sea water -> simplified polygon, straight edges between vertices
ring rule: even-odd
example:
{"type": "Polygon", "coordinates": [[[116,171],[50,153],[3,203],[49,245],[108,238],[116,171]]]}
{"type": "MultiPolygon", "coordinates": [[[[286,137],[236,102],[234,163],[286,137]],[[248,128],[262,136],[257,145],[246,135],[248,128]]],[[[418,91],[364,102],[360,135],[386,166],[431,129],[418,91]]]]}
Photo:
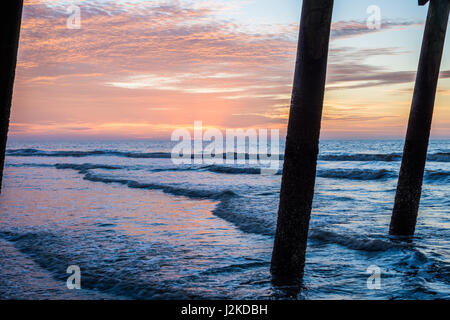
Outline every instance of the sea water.
{"type": "Polygon", "coordinates": [[[450,298],[450,140],[434,140],[430,142],[421,203],[415,237],[406,241],[390,238],[388,233],[403,145],[403,141],[341,141],[327,140],[321,141],[314,201],[311,220],[303,287],[298,292],[274,287],[269,273],[282,172],[272,175],[260,174],[260,168],[250,164],[174,165],[170,158],[173,141],[9,141],[4,176],[4,188],[0,200],[0,298],[91,299],[285,299],[423,299],[450,298]],[[70,290],[66,288],[67,268],[72,265],[80,266],[82,290],[70,290]],[[380,285],[377,289],[367,284],[373,270],[379,270],[380,285]]]}

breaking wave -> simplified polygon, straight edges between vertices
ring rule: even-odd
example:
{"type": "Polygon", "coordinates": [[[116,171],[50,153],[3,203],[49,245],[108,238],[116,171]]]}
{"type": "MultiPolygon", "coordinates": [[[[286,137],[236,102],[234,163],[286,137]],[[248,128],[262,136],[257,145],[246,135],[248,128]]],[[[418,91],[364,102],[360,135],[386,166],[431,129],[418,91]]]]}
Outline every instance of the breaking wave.
{"type": "Polygon", "coordinates": [[[339,234],[334,232],[324,230],[316,229],[311,229],[309,233],[309,239],[317,241],[324,243],[335,244],[346,247],[353,250],[358,250],[371,252],[384,251],[396,248],[402,248],[408,245],[400,242],[398,243],[388,240],[376,239],[372,239],[367,237],[361,236],[356,236],[343,234],[339,234]]]}
{"type": "Polygon", "coordinates": [[[329,169],[327,170],[318,170],[317,175],[318,177],[327,178],[339,179],[362,180],[378,180],[392,178],[396,176],[395,172],[389,170],[383,169],[375,170],[377,169],[329,169]]]}
{"type": "Polygon", "coordinates": [[[233,191],[229,190],[220,191],[216,191],[193,189],[172,186],[168,185],[153,183],[143,183],[132,180],[125,179],[121,178],[107,177],[87,172],[83,179],[94,182],[112,183],[116,183],[120,184],[125,185],[130,188],[138,189],[159,190],[165,193],[177,196],[184,196],[190,198],[197,199],[199,198],[204,199],[208,199],[219,200],[226,197],[231,197],[238,196],[233,191]]]}
{"type": "Polygon", "coordinates": [[[97,169],[114,170],[118,170],[124,168],[120,166],[105,165],[103,164],[90,164],[86,163],[84,164],[55,164],[55,168],[58,169],[71,169],[79,171],[79,173],[87,173],[88,170],[97,169]]]}
{"type": "Polygon", "coordinates": [[[439,152],[437,153],[428,155],[428,159],[429,161],[444,162],[450,162],[450,152],[439,152]]]}
{"type": "MultiPolygon", "coordinates": [[[[104,156],[114,156],[132,158],[171,158],[172,154],[168,152],[128,152],[112,150],[91,150],[87,151],[65,150],[49,151],[27,148],[29,149],[8,149],[6,153],[10,156],[23,157],[73,157],[104,156]]],[[[323,154],[319,155],[318,159],[324,161],[375,161],[386,162],[401,161],[402,153],[392,153],[390,154],[323,154]]],[[[243,154],[237,153],[224,153],[215,155],[215,158],[231,158],[238,159],[238,158],[247,160],[252,159],[261,159],[263,155],[251,154],[247,153],[243,154]]],[[[438,152],[428,155],[428,161],[443,162],[450,162],[450,152],[438,152]]],[[[280,160],[284,159],[284,155],[278,155],[280,160]]],[[[272,160],[277,158],[275,155],[272,160]]],[[[195,154],[190,157],[194,158],[195,154]]]]}
{"type": "Polygon", "coordinates": [[[426,169],[424,178],[426,182],[448,182],[450,179],[450,172],[446,171],[438,170],[432,171],[434,170],[427,170],[426,169]]]}
{"type": "MultiPolygon", "coordinates": [[[[369,162],[373,161],[384,162],[388,162],[401,161],[402,157],[402,153],[392,153],[390,154],[341,154],[339,155],[335,154],[319,155],[319,160],[328,161],[354,161],[369,162]]],[[[438,153],[428,154],[427,159],[428,161],[443,162],[450,162],[450,153],[446,152],[436,152],[438,153]]]]}
{"type": "MultiPolygon", "coordinates": [[[[398,172],[393,170],[381,169],[319,169],[316,176],[322,178],[337,179],[360,180],[364,181],[393,179],[398,177],[398,172]]],[[[161,168],[153,168],[148,171],[155,172],[186,171],[207,171],[215,173],[239,175],[237,174],[258,175],[262,173],[262,169],[257,167],[237,167],[221,165],[211,165],[207,166],[184,166],[161,168]]],[[[7,164],[7,166],[18,167],[54,167],[57,169],[70,169],[75,170],[82,174],[86,174],[90,170],[100,169],[107,170],[112,170],[131,169],[131,166],[124,166],[86,163],[80,164],[68,163],[46,164],[23,163],[21,164],[7,164]]],[[[436,182],[447,182],[450,178],[450,172],[441,170],[425,170],[424,177],[425,182],[431,183],[436,182]]],[[[277,175],[281,175],[283,170],[278,170],[277,175]]],[[[132,167],[135,169],[139,167],[132,167]]]]}
{"type": "Polygon", "coordinates": [[[161,284],[157,274],[164,263],[159,256],[163,255],[174,255],[173,249],[162,243],[157,243],[142,247],[137,246],[132,240],[121,237],[121,242],[117,244],[117,238],[108,238],[108,248],[103,248],[94,252],[96,245],[95,241],[105,241],[101,234],[97,233],[92,240],[87,234],[83,236],[83,241],[89,241],[89,250],[77,250],[74,244],[79,242],[76,235],[67,235],[63,236],[47,232],[29,232],[19,233],[8,231],[0,231],[0,238],[10,242],[22,253],[29,257],[43,269],[48,271],[57,280],[63,282],[67,280],[66,270],[68,261],[77,261],[83,271],[82,278],[83,289],[92,290],[113,295],[121,298],[134,299],[200,299],[201,297],[174,284],[161,284]],[[136,270],[143,270],[146,275],[144,280],[136,270]],[[123,248],[117,255],[117,247],[123,248]],[[111,263],[114,263],[114,268],[110,268],[111,263]],[[96,255],[93,260],[92,251],[96,255]]]}
{"type": "Polygon", "coordinates": [[[110,150],[102,150],[80,151],[71,150],[65,151],[66,150],[58,151],[46,151],[35,149],[10,149],[5,153],[10,156],[25,157],[73,157],[80,158],[78,157],[99,156],[115,156],[133,158],[170,158],[172,154],[165,152],[152,152],[148,153],[134,152],[126,152],[110,150]]]}
{"type": "Polygon", "coordinates": [[[335,154],[319,155],[319,160],[328,161],[378,161],[385,162],[400,161],[403,154],[397,153],[393,153],[391,154],[345,154],[337,155],[335,154]]]}
{"type": "MultiPolygon", "coordinates": [[[[9,149],[5,152],[8,156],[25,157],[77,157],[75,158],[94,156],[113,156],[131,158],[153,158],[158,159],[171,158],[173,153],[167,152],[128,152],[113,150],[91,150],[87,151],[69,150],[63,150],[49,151],[27,148],[29,149],[9,149]]],[[[234,159],[246,159],[244,160],[255,159],[257,160],[262,159],[267,160],[269,155],[265,155],[264,156],[258,154],[238,153],[222,153],[220,154],[213,155],[213,158],[234,159]]],[[[193,159],[197,156],[202,156],[198,154],[192,154],[191,157],[193,159]]],[[[278,155],[278,159],[283,159],[282,155],[278,155]]],[[[273,159],[276,159],[277,155],[273,155],[273,159]]]]}

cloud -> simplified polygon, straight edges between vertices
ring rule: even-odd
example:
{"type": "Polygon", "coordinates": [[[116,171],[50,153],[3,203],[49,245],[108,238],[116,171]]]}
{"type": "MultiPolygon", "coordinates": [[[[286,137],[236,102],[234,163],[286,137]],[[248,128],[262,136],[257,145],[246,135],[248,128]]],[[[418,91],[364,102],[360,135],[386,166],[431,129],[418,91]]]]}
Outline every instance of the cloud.
{"type": "MultiPolygon", "coordinates": [[[[209,63],[227,63],[230,67],[238,65],[254,66],[263,63],[273,63],[272,58],[276,57],[284,59],[288,58],[295,45],[272,34],[252,35],[243,33],[237,30],[237,26],[228,21],[215,19],[214,11],[205,7],[197,8],[183,7],[176,1],[164,3],[159,1],[144,1],[139,9],[126,2],[121,4],[108,1],[103,4],[90,1],[82,1],[80,5],[81,11],[82,28],[78,30],[65,29],[68,16],[65,11],[41,5],[29,5],[24,12],[24,23],[22,29],[21,58],[26,61],[38,61],[42,72],[58,63],[78,63],[82,69],[93,66],[98,70],[105,70],[104,65],[108,66],[107,71],[111,72],[152,70],[169,72],[175,70],[179,73],[181,68],[186,72],[209,63]]],[[[69,73],[70,70],[61,69],[58,71],[69,73]]]]}
{"type": "MultiPolygon", "coordinates": [[[[239,24],[221,13],[239,11],[244,2],[233,0],[228,1],[92,0],[69,1],[81,6],[81,30],[66,29],[68,0],[25,0],[25,5],[16,82],[13,115],[16,131],[32,134],[50,132],[57,134],[77,132],[81,135],[106,133],[149,135],[199,120],[218,127],[285,126],[290,99],[297,44],[298,24],[246,25],[239,24]]],[[[407,54],[403,48],[364,49],[364,39],[358,47],[338,47],[339,39],[367,35],[376,32],[390,31],[417,26],[416,22],[384,21],[381,30],[369,30],[362,21],[342,21],[333,23],[327,84],[329,94],[334,97],[354,89],[411,83],[414,79],[415,70],[400,70],[373,64],[371,57],[389,57],[407,54]]],[[[327,123],[356,119],[366,122],[386,121],[369,109],[353,118],[349,113],[359,108],[359,103],[350,111],[341,108],[332,114],[328,110],[325,116],[327,123]]],[[[440,77],[449,77],[448,71],[443,71],[440,77]]],[[[345,103],[352,105],[352,99],[347,99],[345,103]]],[[[331,106],[339,102],[327,101],[331,106]]]]}
{"type": "Polygon", "coordinates": [[[373,33],[382,32],[394,29],[402,29],[412,27],[423,26],[423,21],[401,21],[382,20],[380,29],[372,29],[368,28],[366,21],[343,21],[335,22],[332,24],[331,39],[337,39],[355,37],[373,33]]]}
{"type": "MultiPolygon", "coordinates": [[[[414,82],[417,71],[395,71],[389,68],[371,64],[367,61],[372,57],[381,56],[400,56],[407,53],[398,48],[358,49],[351,47],[339,47],[330,49],[330,56],[328,65],[327,82],[327,90],[357,89],[414,82]]],[[[442,79],[450,77],[450,71],[443,71],[439,74],[442,79]]]]}

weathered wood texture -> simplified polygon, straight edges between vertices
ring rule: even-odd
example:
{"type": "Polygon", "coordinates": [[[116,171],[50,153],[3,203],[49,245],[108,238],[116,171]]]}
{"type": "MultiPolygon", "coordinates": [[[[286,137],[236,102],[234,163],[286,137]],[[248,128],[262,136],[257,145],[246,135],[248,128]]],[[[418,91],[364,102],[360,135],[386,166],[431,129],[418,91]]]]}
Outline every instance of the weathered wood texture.
{"type": "Polygon", "coordinates": [[[0,90],[0,192],[1,192],[5,154],[10,115],[16,64],[21,20],[23,4],[23,0],[5,0],[0,2],[0,90]]]}
{"type": "Polygon", "coordinates": [[[271,269],[274,282],[280,283],[301,280],[303,273],[310,216],[314,192],[319,139],[325,86],[329,41],[333,4],[333,0],[303,0],[297,56],[287,134],[277,227],[272,258],[271,269]]]}
{"type": "Polygon", "coordinates": [[[390,227],[390,235],[410,236],[414,234],[421,196],[424,171],[426,160],[438,79],[449,15],[450,0],[431,0],[430,2],[422,46],[408,126],[394,207],[390,227]]]}

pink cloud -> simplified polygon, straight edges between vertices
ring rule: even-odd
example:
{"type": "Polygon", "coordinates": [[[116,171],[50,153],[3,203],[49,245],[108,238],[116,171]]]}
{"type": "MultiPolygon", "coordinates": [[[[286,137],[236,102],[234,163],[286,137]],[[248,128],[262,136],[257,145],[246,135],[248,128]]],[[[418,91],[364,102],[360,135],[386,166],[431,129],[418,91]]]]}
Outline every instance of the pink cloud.
{"type": "MultiPolygon", "coordinates": [[[[221,127],[285,127],[289,103],[296,49],[297,25],[276,26],[259,33],[246,32],[234,22],[216,18],[218,6],[184,6],[178,1],[106,1],[101,3],[88,0],[80,1],[82,27],[78,30],[66,29],[66,2],[57,0],[26,0],[23,19],[12,120],[12,134],[58,135],[109,134],[148,136],[170,133],[171,128],[203,120],[205,124],[221,127]]],[[[370,86],[411,82],[411,71],[401,74],[371,66],[364,59],[374,53],[342,48],[331,51],[328,86],[351,87],[354,80],[370,86]]],[[[335,37],[344,37],[365,34],[361,26],[341,22],[333,25],[335,37]]],[[[386,121],[371,115],[361,115],[359,119],[364,122],[386,121]]],[[[386,56],[398,53],[395,48],[377,52],[386,56]]],[[[339,122],[349,118],[342,109],[339,122]]],[[[337,118],[328,117],[324,121],[333,124],[337,118]]]]}

